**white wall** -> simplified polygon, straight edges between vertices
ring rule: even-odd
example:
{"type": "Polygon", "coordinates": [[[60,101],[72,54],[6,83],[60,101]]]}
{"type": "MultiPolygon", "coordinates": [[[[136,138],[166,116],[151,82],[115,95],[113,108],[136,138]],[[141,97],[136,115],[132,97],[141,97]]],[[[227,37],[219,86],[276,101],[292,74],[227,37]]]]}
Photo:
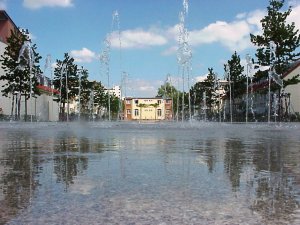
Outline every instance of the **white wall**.
{"type": "MultiPolygon", "coordinates": [[[[295,85],[290,85],[285,88],[285,93],[290,93],[291,95],[291,113],[295,113],[296,112],[300,113],[300,83],[299,83],[295,85]]],[[[296,69],[292,71],[289,75],[284,78],[285,80],[289,79],[298,74],[300,74],[300,64],[296,69]]]]}

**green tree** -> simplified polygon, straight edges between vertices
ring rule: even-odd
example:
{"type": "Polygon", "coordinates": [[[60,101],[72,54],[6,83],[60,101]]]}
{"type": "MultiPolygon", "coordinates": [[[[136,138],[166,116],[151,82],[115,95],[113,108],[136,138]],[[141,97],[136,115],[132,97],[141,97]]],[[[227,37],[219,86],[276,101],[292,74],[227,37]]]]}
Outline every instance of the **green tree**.
{"type": "MultiPolygon", "coordinates": [[[[234,111],[236,112],[236,108],[237,108],[236,104],[236,100],[241,98],[246,91],[246,77],[243,73],[244,69],[243,65],[242,67],[240,61],[240,56],[236,54],[238,53],[236,52],[235,51],[230,60],[228,60],[228,71],[227,81],[230,82],[231,86],[232,103],[234,107],[234,111]]],[[[229,88],[227,85],[226,90],[227,97],[229,97],[230,93],[229,92],[229,88]]]]}
{"type": "Polygon", "coordinates": [[[216,99],[215,100],[216,92],[215,85],[216,79],[216,75],[212,68],[208,68],[209,73],[208,74],[206,79],[204,80],[203,85],[204,88],[206,92],[206,96],[207,98],[206,103],[209,108],[212,109],[212,107],[215,103],[216,99]]]}
{"type": "Polygon", "coordinates": [[[168,82],[167,82],[163,85],[162,85],[158,88],[157,95],[159,96],[163,96],[167,98],[171,98],[172,100],[172,107],[173,113],[171,114],[175,114],[174,113],[177,109],[178,102],[182,102],[181,101],[177,101],[179,98],[179,100],[182,99],[182,95],[180,91],[179,91],[172,85],[168,82]]]}
{"type": "Polygon", "coordinates": [[[206,107],[208,108],[208,116],[212,117],[213,110],[213,106],[217,103],[218,99],[217,97],[216,99],[216,86],[215,88],[216,80],[216,75],[212,68],[208,68],[208,72],[207,77],[203,80],[205,81],[198,82],[193,86],[192,86],[190,90],[191,96],[191,102],[195,102],[195,105],[202,106],[201,108],[206,107]],[[205,91],[206,95],[206,104],[204,107],[204,101],[203,96],[205,91]]]}
{"type": "Polygon", "coordinates": [[[94,92],[94,103],[96,108],[97,106],[97,115],[101,114],[100,113],[100,110],[106,107],[107,102],[107,97],[105,91],[105,89],[101,82],[94,82],[93,86],[94,92]]]}
{"type": "MultiPolygon", "coordinates": [[[[110,94],[110,108],[113,120],[114,119],[119,119],[117,118],[119,111],[120,103],[120,99],[114,94],[110,94]]],[[[108,107],[108,93],[105,95],[106,99],[105,103],[107,104],[106,107],[107,109],[108,107]]]]}
{"type": "Polygon", "coordinates": [[[17,30],[12,31],[10,36],[7,40],[8,44],[3,55],[1,55],[0,62],[2,62],[2,68],[5,73],[0,75],[0,80],[4,80],[6,82],[3,86],[2,95],[6,97],[13,95],[12,102],[11,115],[13,115],[14,105],[19,110],[15,110],[15,119],[20,120],[21,102],[21,97],[24,96],[25,98],[25,120],[27,117],[27,101],[30,97],[30,92],[39,95],[40,93],[37,87],[38,82],[37,78],[34,74],[42,73],[38,64],[41,58],[37,52],[37,48],[35,44],[31,46],[31,41],[28,36],[24,34],[17,30]],[[30,43],[21,56],[20,53],[21,49],[25,42],[30,43]],[[16,104],[13,103],[16,101],[16,104]]]}
{"type": "MultiPolygon", "coordinates": [[[[92,85],[92,81],[91,83],[88,79],[88,70],[81,67],[78,73],[80,77],[78,77],[79,81],[79,83],[78,88],[80,85],[80,95],[81,96],[78,96],[78,102],[80,97],[80,112],[82,115],[88,114],[88,105],[90,98],[91,91],[92,85]]],[[[78,95],[79,95],[79,93],[78,91],[78,95]]]]}
{"type": "Polygon", "coordinates": [[[60,117],[63,121],[65,118],[65,114],[66,104],[72,100],[76,99],[75,98],[78,94],[79,80],[78,69],[76,64],[74,64],[74,59],[67,54],[69,53],[65,53],[64,58],[63,60],[57,60],[57,66],[54,71],[54,78],[53,83],[55,88],[59,90],[60,92],[59,98],[58,98],[54,101],[60,102],[60,117]]]}
{"type": "MultiPolygon", "coordinates": [[[[290,64],[298,59],[300,55],[299,49],[300,45],[300,39],[299,30],[295,28],[295,23],[287,23],[287,19],[293,10],[290,6],[286,11],[282,11],[284,4],[285,0],[270,0],[269,5],[267,8],[268,12],[266,16],[261,20],[262,28],[263,31],[262,35],[258,35],[250,34],[251,42],[258,47],[256,54],[256,56],[260,65],[270,65],[270,49],[269,44],[272,40],[276,45],[275,59],[276,63],[275,67],[278,74],[282,74],[286,72],[290,64]]],[[[300,82],[299,75],[291,79],[284,81],[284,86],[295,84],[300,82]]],[[[256,80],[263,79],[267,78],[268,74],[267,72],[261,72],[256,75],[256,80]]],[[[278,89],[278,86],[275,87],[278,89]]]]}

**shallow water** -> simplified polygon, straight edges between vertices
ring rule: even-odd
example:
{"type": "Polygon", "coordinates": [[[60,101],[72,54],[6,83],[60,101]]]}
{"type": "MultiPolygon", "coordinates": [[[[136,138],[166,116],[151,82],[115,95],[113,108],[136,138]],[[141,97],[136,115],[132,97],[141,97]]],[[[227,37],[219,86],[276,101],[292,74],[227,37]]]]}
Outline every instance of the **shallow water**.
{"type": "Polygon", "coordinates": [[[148,123],[144,124],[119,122],[103,123],[82,124],[70,123],[0,123],[0,224],[155,224],[300,224],[300,124],[260,124],[178,123],[148,123]]]}

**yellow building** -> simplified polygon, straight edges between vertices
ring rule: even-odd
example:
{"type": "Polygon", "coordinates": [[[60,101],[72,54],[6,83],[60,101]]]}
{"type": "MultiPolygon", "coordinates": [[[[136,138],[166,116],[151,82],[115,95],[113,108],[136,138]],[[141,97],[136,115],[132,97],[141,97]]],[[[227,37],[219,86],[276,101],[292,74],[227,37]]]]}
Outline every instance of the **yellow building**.
{"type": "Polygon", "coordinates": [[[125,98],[124,101],[124,119],[127,120],[170,120],[173,118],[172,107],[172,100],[170,99],[165,99],[161,97],[157,97],[153,98],[125,98]]]}

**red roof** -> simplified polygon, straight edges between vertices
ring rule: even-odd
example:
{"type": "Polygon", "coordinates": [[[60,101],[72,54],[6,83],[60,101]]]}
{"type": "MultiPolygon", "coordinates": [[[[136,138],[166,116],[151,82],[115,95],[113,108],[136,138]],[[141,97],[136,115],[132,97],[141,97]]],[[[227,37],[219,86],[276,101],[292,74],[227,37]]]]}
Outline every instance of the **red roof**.
{"type": "MultiPolygon", "coordinates": [[[[254,91],[263,89],[268,87],[268,84],[269,80],[267,79],[260,81],[253,84],[253,89],[254,91]]],[[[291,64],[290,65],[290,66],[286,72],[282,75],[282,78],[285,78],[287,76],[296,69],[300,66],[300,59],[295,62],[291,64]]],[[[274,82],[273,80],[272,83],[274,82]]],[[[249,88],[251,88],[250,86],[249,88]]]]}
{"type": "Polygon", "coordinates": [[[50,94],[50,93],[53,94],[51,93],[55,94],[59,94],[59,91],[55,89],[53,89],[47,86],[41,85],[37,85],[37,88],[50,94]]]}

